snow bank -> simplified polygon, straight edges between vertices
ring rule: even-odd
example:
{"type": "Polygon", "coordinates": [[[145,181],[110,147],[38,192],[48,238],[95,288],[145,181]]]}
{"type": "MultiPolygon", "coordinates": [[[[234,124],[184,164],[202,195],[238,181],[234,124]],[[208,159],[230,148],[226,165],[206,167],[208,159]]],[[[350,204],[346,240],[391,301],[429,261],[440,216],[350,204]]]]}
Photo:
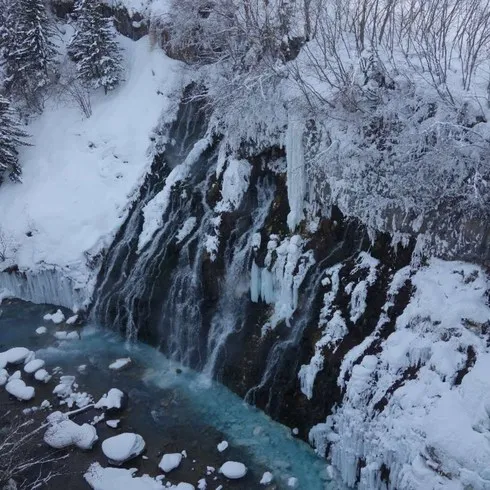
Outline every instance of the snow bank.
{"type": "Polygon", "coordinates": [[[123,433],[106,439],[102,443],[102,450],[104,454],[108,459],[111,464],[118,465],[122,464],[126,461],[138,456],[142,453],[145,447],[145,443],[143,439],[140,435],[132,433],[123,433]]]}
{"type": "Polygon", "coordinates": [[[87,119],[74,104],[47,101],[44,112],[26,128],[32,146],[20,148],[20,159],[23,166],[23,184],[4,183],[0,189],[0,209],[10,210],[0,216],[0,229],[9,239],[7,254],[8,261],[0,266],[17,264],[21,271],[30,271],[22,282],[21,274],[0,273],[0,289],[5,288],[14,295],[32,301],[58,304],[72,308],[75,304],[81,305],[89,298],[93,284],[93,272],[87,267],[87,257],[95,257],[101,249],[109,244],[126,215],[129,201],[134,194],[152,160],[152,155],[148,150],[153,128],[162,122],[161,116],[168,120],[175,116],[177,107],[175,94],[180,88],[179,63],[166,57],[159,48],[151,49],[148,37],[134,42],[120,36],[119,41],[124,51],[127,69],[124,83],[105,97],[102,91],[92,94],[92,116],[87,119]],[[54,284],[63,277],[64,285],[54,284]]]}

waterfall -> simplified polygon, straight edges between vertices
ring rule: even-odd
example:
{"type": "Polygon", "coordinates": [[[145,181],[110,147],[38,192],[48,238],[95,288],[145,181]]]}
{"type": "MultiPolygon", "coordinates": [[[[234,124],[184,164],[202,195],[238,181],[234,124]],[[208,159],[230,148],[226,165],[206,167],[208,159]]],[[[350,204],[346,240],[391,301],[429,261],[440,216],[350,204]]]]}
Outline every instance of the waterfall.
{"type": "Polygon", "coordinates": [[[38,271],[6,271],[0,272],[0,293],[3,291],[8,295],[27,301],[40,304],[52,304],[66,307],[75,311],[86,306],[90,299],[89,295],[90,287],[86,284],[78,284],[61,269],[54,267],[47,267],[38,271]]]}

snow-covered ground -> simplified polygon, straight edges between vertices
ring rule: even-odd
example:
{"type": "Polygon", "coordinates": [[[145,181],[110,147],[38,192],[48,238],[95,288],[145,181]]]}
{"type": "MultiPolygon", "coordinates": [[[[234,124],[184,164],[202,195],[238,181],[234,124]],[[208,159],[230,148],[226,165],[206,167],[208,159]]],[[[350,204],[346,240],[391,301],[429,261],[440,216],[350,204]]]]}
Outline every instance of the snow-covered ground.
{"type": "Polygon", "coordinates": [[[28,125],[31,146],[21,149],[20,158],[23,168],[23,184],[4,183],[0,190],[0,209],[7,211],[0,214],[0,239],[5,246],[6,262],[0,264],[0,269],[15,264],[22,270],[36,271],[55,265],[82,286],[88,281],[87,257],[93,257],[109,244],[126,215],[127,209],[153,159],[150,138],[155,127],[175,117],[181,89],[180,63],[170,59],[158,47],[151,47],[148,37],[134,42],[120,36],[119,41],[124,51],[126,70],[125,80],[118,88],[106,95],[101,92],[92,93],[92,117],[86,118],[75,104],[47,101],[44,113],[28,125]]]}

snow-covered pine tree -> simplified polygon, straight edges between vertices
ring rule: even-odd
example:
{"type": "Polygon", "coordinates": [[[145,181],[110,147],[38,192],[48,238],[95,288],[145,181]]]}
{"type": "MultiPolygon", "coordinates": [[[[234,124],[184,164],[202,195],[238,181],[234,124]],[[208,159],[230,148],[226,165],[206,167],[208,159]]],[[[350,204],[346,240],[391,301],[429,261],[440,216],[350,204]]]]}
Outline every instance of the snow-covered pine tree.
{"type": "Polygon", "coordinates": [[[46,86],[54,70],[54,62],[56,54],[56,47],[52,40],[54,35],[54,27],[49,17],[43,0],[16,0],[14,20],[14,35],[7,35],[4,48],[4,67],[6,78],[6,86],[10,91],[24,96],[29,103],[37,103],[39,90],[46,86]]]}
{"type": "Polygon", "coordinates": [[[78,73],[82,81],[95,88],[103,87],[106,93],[114,88],[120,82],[122,71],[122,59],[120,50],[115,39],[115,34],[111,20],[103,16],[100,2],[96,0],[79,0],[76,7],[77,21],[77,29],[68,47],[69,54],[76,63],[78,73]]]}
{"type": "Polygon", "coordinates": [[[0,183],[2,182],[5,175],[9,176],[12,181],[20,181],[21,169],[18,159],[17,147],[21,145],[26,145],[25,139],[29,136],[20,127],[7,99],[0,95],[0,183]]]}

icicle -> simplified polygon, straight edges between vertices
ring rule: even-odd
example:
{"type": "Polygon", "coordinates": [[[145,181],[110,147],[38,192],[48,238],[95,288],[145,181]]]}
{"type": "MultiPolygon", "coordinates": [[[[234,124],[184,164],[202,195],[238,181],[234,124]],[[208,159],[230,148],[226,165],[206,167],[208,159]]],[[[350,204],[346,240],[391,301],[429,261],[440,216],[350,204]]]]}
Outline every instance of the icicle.
{"type": "Polygon", "coordinates": [[[294,231],[303,218],[303,206],[306,190],[306,180],[305,163],[303,142],[304,124],[290,118],[286,134],[285,143],[287,155],[287,181],[288,197],[290,212],[286,220],[291,231],[294,231]]]}

